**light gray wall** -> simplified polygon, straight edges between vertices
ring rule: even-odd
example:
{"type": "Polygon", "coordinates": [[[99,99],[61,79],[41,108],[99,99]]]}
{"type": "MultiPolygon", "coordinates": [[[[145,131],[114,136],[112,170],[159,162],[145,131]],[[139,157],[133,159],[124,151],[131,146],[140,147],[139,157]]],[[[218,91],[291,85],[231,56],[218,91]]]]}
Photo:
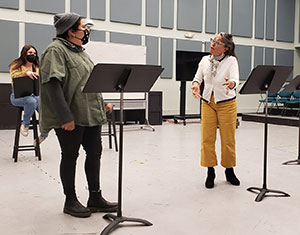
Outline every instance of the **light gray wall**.
{"type": "Polygon", "coordinates": [[[197,32],[202,32],[202,26],[203,6],[203,0],[188,0],[190,1],[182,0],[178,0],[178,7],[177,16],[178,14],[177,23],[177,29],[182,30],[189,30],[197,32]]]}
{"type": "Polygon", "coordinates": [[[294,36],[295,16],[295,0],[278,0],[277,15],[277,41],[290,42],[294,42],[294,36]],[[289,17],[285,16],[289,15],[289,17]]]}
{"type": "Polygon", "coordinates": [[[158,27],[159,23],[159,0],[146,0],[146,25],[149,26],[158,27]]]}
{"type": "Polygon", "coordinates": [[[265,59],[264,64],[269,65],[274,65],[274,49],[272,48],[265,48],[265,59]]]}
{"type": "Polygon", "coordinates": [[[173,58],[174,54],[173,49],[173,39],[169,38],[161,38],[161,64],[163,68],[165,68],[161,75],[162,78],[172,78],[173,76],[173,58]]]}
{"type": "Polygon", "coordinates": [[[232,0],[232,34],[237,36],[246,37],[252,37],[252,31],[253,5],[253,1],[251,0],[242,0],[244,1],[238,0],[232,0]]]}
{"type": "Polygon", "coordinates": [[[29,11],[49,13],[60,13],[65,12],[65,0],[50,0],[52,1],[46,0],[26,0],[25,3],[25,10],[29,11]]]}
{"type": "Polygon", "coordinates": [[[141,45],[141,36],[137,35],[130,34],[118,33],[111,32],[110,35],[110,42],[117,43],[127,44],[136,45],[141,45]]]}
{"type": "Polygon", "coordinates": [[[74,12],[78,14],[83,17],[86,17],[87,15],[87,1],[85,0],[70,0],[71,8],[71,12],[74,12]]]}
{"type": "Polygon", "coordinates": [[[0,3],[0,7],[4,8],[19,9],[19,0],[1,0],[0,3]]]}
{"type": "Polygon", "coordinates": [[[274,36],[275,20],[275,0],[266,0],[266,39],[269,40],[274,40],[274,36]]]}
{"type": "Polygon", "coordinates": [[[162,11],[161,18],[161,24],[162,28],[164,28],[173,29],[174,25],[174,1],[172,0],[161,0],[161,13],[162,11]]]}
{"type": "MultiPolygon", "coordinates": [[[[295,65],[294,64],[294,50],[288,50],[280,49],[276,49],[276,65],[291,66],[295,65]]],[[[293,78],[293,73],[289,76],[288,80],[292,80],[293,78]]]]}
{"type": "Polygon", "coordinates": [[[91,41],[101,41],[105,42],[105,37],[106,39],[105,35],[105,31],[91,30],[91,34],[90,35],[91,41]]]}
{"type": "Polygon", "coordinates": [[[146,63],[150,65],[158,65],[158,58],[159,60],[158,52],[159,38],[155,37],[147,36],[146,39],[146,63]]]}
{"type": "Polygon", "coordinates": [[[264,21],[265,23],[265,0],[255,0],[255,34],[255,38],[262,39],[264,38],[264,33],[265,27],[264,21]]]}
{"type": "Polygon", "coordinates": [[[19,57],[19,24],[16,22],[0,20],[1,41],[0,54],[0,72],[6,72],[10,71],[8,66],[12,60],[18,57],[19,57]]]}
{"type": "Polygon", "coordinates": [[[141,24],[141,10],[142,4],[140,0],[128,0],[124,1],[116,0],[111,0],[110,3],[110,20],[114,22],[118,22],[134,24],[139,25],[141,24]]]}
{"type": "Polygon", "coordinates": [[[49,25],[26,23],[25,26],[25,44],[29,44],[35,46],[38,51],[39,54],[41,55],[43,52],[52,41],[52,39],[56,36],[56,32],[53,26],[49,25]],[[36,32],[39,32],[39,37],[36,36],[36,32]]]}
{"type": "Polygon", "coordinates": [[[254,49],[254,67],[256,67],[258,65],[263,65],[264,63],[264,59],[263,61],[264,55],[264,48],[262,47],[257,47],[257,45],[254,49]]]}
{"type": "Polygon", "coordinates": [[[229,32],[229,0],[219,0],[219,10],[218,8],[219,15],[218,20],[219,28],[218,32],[229,32]]]}
{"type": "Polygon", "coordinates": [[[240,76],[240,80],[246,80],[251,70],[251,50],[252,50],[251,46],[236,45],[236,52],[238,59],[240,76]]]}
{"type": "Polygon", "coordinates": [[[202,52],[202,45],[203,43],[201,42],[185,40],[177,40],[176,48],[177,46],[176,50],[189,51],[195,51],[202,52]]]}
{"type": "Polygon", "coordinates": [[[104,0],[90,0],[90,17],[93,19],[105,20],[106,16],[106,11],[105,13],[106,5],[106,1],[104,0]]]}
{"type": "Polygon", "coordinates": [[[217,0],[206,0],[206,19],[205,24],[206,22],[205,32],[207,33],[211,33],[215,34],[216,32],[217,8],[217,0]]]}

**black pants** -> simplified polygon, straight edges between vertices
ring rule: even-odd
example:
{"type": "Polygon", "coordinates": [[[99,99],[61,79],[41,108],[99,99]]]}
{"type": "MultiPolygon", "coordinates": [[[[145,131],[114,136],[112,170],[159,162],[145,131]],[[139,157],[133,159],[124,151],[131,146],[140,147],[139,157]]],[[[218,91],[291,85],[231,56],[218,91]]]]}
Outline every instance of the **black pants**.
{"type": "Polygon", "coordinates": [[[56,134],[58,138],[61,149],[60,175],[65,195],[70,195],[75,194],[75,182],[76,164],[79,153],[80,145],[82,145],[86,153],[85,166],[85,172],[88,184],[89,191],[98,191],[100,188],[100,159],[102,151],[101,132],[101,126],[85,127],[80,126],[76,126],[73,131],[66,131],[60,128],[55,130],[56,134]]]}

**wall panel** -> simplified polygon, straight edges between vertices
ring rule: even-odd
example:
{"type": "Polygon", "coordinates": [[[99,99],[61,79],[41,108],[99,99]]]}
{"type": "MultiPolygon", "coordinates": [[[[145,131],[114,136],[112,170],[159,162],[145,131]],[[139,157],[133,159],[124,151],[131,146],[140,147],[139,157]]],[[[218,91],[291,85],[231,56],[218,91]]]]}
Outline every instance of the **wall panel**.
{"type": "Polygon", "coordinates": [[[10,71],[8,66],[15,58],[19,57],[20,52],[19,51],[19,23],[15,22],[9,21],[0,20],[1,41],[0,54],[0,72],[6,72],[10,71]]]}
{"type": "Polygon", "coordinates": [[[141,24],[141,20],[142,2],[139,0],[121,0],[123,1],[117,0],[111,0],[110,3],[110,20],[114,22],[118,22],[134,24],[139,25],[141,24]]]}

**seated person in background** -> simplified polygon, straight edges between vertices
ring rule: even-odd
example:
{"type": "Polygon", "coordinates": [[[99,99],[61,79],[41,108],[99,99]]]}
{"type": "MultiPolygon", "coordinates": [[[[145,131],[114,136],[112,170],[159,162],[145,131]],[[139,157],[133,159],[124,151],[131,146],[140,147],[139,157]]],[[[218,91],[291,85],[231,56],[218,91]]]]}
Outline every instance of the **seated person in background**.
{"type": "MultiPolygon", "coordinates": [[[[28,132],[31,118],[35,110],[39,111],[39,96],[36,96],[33,94],[29,96],[19,97],[21,98],[15,98],[14,93],[13,84],[14,78],[27,76],[34,80],[34,79],[38,79],[39,71],[39,58],[36,50],[34,46],[30,45],[26,45],[21,49],[20,57],[12,61],[9,66],[10,70],[10,74],[12,79],[12,92],[10,98],[12,105],[19,107],[23,107],[24,111],[23,119],[23,123],[21,124],[20,131],[23,136],[28,136],[28,132]]],[[[42,133],[39,137],[39,143],[43,142],[48,135],[48,133],[42,133]]],[[[36,145],[36,139],[33,144],[36,145]]]]}

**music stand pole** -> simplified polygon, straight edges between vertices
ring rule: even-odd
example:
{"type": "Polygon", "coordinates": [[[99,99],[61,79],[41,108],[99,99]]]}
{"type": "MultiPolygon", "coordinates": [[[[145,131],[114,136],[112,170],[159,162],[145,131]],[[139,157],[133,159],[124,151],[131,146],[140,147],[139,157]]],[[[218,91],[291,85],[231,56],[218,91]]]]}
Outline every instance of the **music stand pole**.
{"type": "MultiPolygon", "coordinates": [[[[120,117],[119,138],[119,159],[118,192],[118,202],[117,215],[109,214],[105,214],[102,218],[112,221],[105,228],[101,233],[101,235],[107,235],[111,233],[120,223],[127,222],[132,222],[141,223],[142,225],[149,226],[154,225],[148,221],[143,219],[135,218],[123,217],[122,214],[122,185],[123,163],[123,115],[124,99],[123,101],[124,95],[124,87],[121,83],[118,86],[120,94],[120,117]]],[[[127,80],[129,75],[128,73],[127,78],[127,80]]]]}

